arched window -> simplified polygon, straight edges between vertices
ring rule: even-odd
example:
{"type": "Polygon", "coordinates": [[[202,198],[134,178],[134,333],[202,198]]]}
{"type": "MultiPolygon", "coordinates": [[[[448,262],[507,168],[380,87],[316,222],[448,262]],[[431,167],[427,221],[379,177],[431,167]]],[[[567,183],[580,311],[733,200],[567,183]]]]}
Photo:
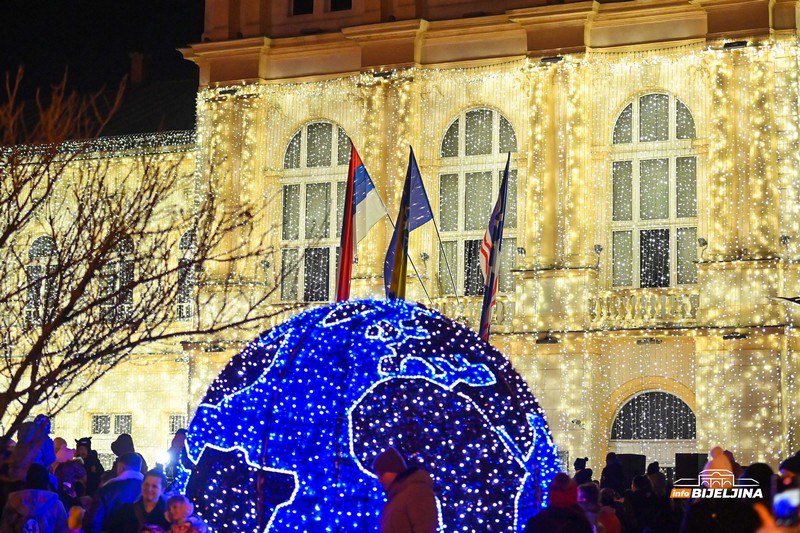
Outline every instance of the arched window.
{"type": "Polygon", "coordinates": [[[694,120],[687,106],[674,96],[660,93],[652,93],[640,96],[624,108],[615,122],[612,139],[612,283],[616,287],[664,287],[696,283],[697,235],[697,190],[698,158],[691,141],[696,136],[694,120]]]}
{"type": "Polygon", "coordinates": [[[676,396],[665,392],[647,392],[635,396],[622,407],[615,418],[612,428],[611,438],[619,440],[690,440],[696,438],[696,418],[690,407],[682,400],[676,396]]]}
{"type": "Polygon", "coordinates": [[[196,239],[196,232],[193,228],[183,234],[179,242],[179,256],[177,306],[177,316],[178,320],[187,321],[192,319],[195,315],[194,299],[193,298],[197,275],[197,270],[194,262],[194,258],[197,246],[196,239]]]}
{"type": "MultiPolygon", "coordinates": [[[[478,295],[483,293],[484,282],[479,265],[480,246],[496,201],[508,153],[517,151],[516,133],[507,119],[493,109],[479,108],[464,111],[450,123],[441,143],[439,181],[439,227],[447,263],[440,256],[438,277],[441,294],[454,294],[454,287],[459,294],[478,295]],[[453,276],[452,282],[447,267],[449,262],[453,276]]],[[[508,272],[513,266],[516,252],[517,204],[517,172],[511,163],[502,252],[499,292],[513,291],[513,282],[508,272]]]]}
{"type": "Polygon", "coordinates": [[[134,248],[134,243],[132,238],[128,236],[121,236],[114,245],[106,262],[102,268],[103,292],[103,315],[106,321],[117,323],[125,322],[130,318],[133,307],[133,298],[134,264],[133,258],[134,248]]]}
{"type": "Polygon", "coordinates": [[[56,307],[58,296],[57,273],[58,262],[56,245],[54,239],[49,236],[40,236],[32,243],[28,253],[29,263],[26,269],[28,286],[25,309],[26,313],[26,318],[29,324],[40,324],[45,321],[56,307]]]}
{"type": "Polygon", "coordinates": [[[345,185],[350,152],[350,141],[343,129],[329,122],[314,122],[304,126],[294,134],[287,147],[284,158],[282,231],[281,236],[282,268],[281,299],[285,301],[329,301],[333,292],[337,262],[337,252],[344,201],[345,185]]]}

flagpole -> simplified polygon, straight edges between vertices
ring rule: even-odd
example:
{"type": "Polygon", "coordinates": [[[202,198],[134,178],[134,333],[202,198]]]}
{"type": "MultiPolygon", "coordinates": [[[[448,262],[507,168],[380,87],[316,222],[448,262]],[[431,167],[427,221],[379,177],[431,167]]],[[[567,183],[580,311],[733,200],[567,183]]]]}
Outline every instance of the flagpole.
{"type": "Polygon", "coordinates": [[[463,316],[464,312],[463,307],[460,301],[458,294],[456,285],[443,245],[439,231],[438,226],[434,217],[433,221],[438,241],[440,245],[441,255],[444,259],[452,285],[454,290],[454,294],[459,310],[463,316]]]}
{"type": "MultiPolygon", "coordinates": [[[[428,292],[416,266],[414,262],[412,257],[408,254],[408,259],[412,265],[412,269],[413,268],[422,288],[432,307],[433,305],[432,299],[428,292]]],[[[390,215],[389,216],[387,210],[387,216],[394,230],[395,224],[390,215]]]]}

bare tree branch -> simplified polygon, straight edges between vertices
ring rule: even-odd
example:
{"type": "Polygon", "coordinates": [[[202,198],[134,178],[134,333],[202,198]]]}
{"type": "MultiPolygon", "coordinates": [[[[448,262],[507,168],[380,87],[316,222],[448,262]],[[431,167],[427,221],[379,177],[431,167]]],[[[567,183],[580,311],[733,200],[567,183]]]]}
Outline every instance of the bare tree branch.
{"type": "Polygon", "coordinates": [[[252,330],[284,309],[268,304],[280,281],[267,284],[259,268],[263,261],[274,258],[266,235],[255,230],[269,203],[226,205],[216,193],[212,176],[194,176],[193,150],[138,150],[109,156],[98,149],[95,139],[121,102],[123,87],[106,100],[103,93],[83,98],[66,91],[66,77],[46,95],[37,94],[32,114],[18,98],[21,73],[5,80],[6,102],[0,106],[0,324],[0,416],[11,424],[6,428],[11,433],[42,403],[55,415],[123,360],[156,352],[167,342],[207,340],[228,329],[252,330]]]}

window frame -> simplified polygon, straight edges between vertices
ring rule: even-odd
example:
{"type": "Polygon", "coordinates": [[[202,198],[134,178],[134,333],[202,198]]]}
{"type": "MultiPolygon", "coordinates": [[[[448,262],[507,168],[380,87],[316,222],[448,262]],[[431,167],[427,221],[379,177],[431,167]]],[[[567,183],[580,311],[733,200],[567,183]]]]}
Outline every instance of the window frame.
{"type": "MultiPolygon", "coordinates": [[[[607,284],[614,289],[669,288],[696,285],[696,271],[692,282],[679,283],[679,264],[678,232],[682,229],[693,229],[696,237],[698,228],[697,203],[697,184],[702,171],[702,161],[699,151],[693,146],[697,136],[697,124],[689,106],[674,94],[663,91],[650,91],[638,95],[627,101],[615,118],[611,128],[609,179],[610,187],[610,265],[607,284]],[[666,159],[668,166],[668,219],[641,219],[641,186],[642,162],[666,159]],[[641,243],[642,231],[669,229],[668,271],[669,281],[667,287],[642,287],[642,264],[641,243]],[[650,95],[664,95],[668,97],[668,139],[657,141],[640,141],[641,99],[650,95]],[[678,205],[678,159],[693,158],[695,162],[695,217],[679,217],[677,213],[678,205]],[[615,176],[615,163],[631,161],[630,220],[614,220],[615,176]],[[617,261],[614,252],[614,235],[623,232],[631,232],[631,284],[615,284],[615,268],[617,261]],[[695,136],[691,138],[678,138],[678,101],[685,108],[692,120],[692,129],[695,136]],[[619,121],[630,106],[632,106],[630,142],[613,142],[619,121]]],[[[695,261],[698,255],[695,246],[695,261]]]]}
{"type": "Polygon", "coordinates": [[[343,127],[331,120],[321,119],[307,122],[292,134],[285,146],[281,182],[281,196],[280,269],[282,277],[279,297],[282,302],[330,302],[335,296],[335,287],[338,262],[338,250],[340,243],[341,221],[350,152],[349,137],[343,127]],[[305,251],[314,249],[328,249],[328,293],[326,299],[306,300],[305,266],[306,258],[305,251]],[[308,193],[309,187],[326,183],[329,187],[326,236],[320,237],[309,237],[306,218],[308,211],[308,193]],[[330,166],[308,166],[308,128],[314,124],[331,124],[332,130],[331,141],[330,166]],[[286,189],[292,186],[297,186],[297,239],[283,237],[286,223],[286,189]],[[288,152],[292,147],[299,134],[299,164],[295,167],[287,168],[288,152]],[[295,299],[288,297],[286,272],[291,273],[291,269],[296,269],[295,299]],[[287,268],[286,250],[297,250],[298,255],[287,268]],[[346,138],[347,153],[343,153],[346,138]]]}
{"type": "MultiPolygon", "coordinates": [[[[439,267],[437,272],[439,293],[443,296],[452,296],[456,293],[460,296],[481,296],[483,292],[483,278],[480,273],[480,290],[474,293],[465,294],[467,278],[466,251],[468,241],[482,241],[500,188],[507,158],[507,152],[501,152],[501,119],[505,121],[513,133],[514,147],[512,153],[519,153],[519,144],[516,131],[508,118],[495,108],[488,106],[464,108],[446,124],[438,146],[439,163],[436,188],[437,221],[442,242],[446,246],[454,242],[456,258],[453,262],[448,254],[449,265],[457,287],[454,292],[441,247],[437,249],[439,267]],[[488,209],[483,224],[474,229],[466,229],[467,176],[475,173],[490,173],[492,181],[488,209]],[[467,139],[466,127],[467,115],[474,111],[490,111],[492,118],[491,154],[466,155],[467,139]],[[457,217],[455,230],[445,229],[442,225],[442,182],[445,176],[457,175],[457,217]],[[447,135],[458,121],[458,140],[456,156],[444,155],[446,142],[452,144],[447,135]]],[[[503,235],[503,252],[506,256],[511,248],[512,264],[502,268],[503,273],[509,273],[515,266],[519,216],[516,192],[519,186],[520,175],[513,156],[509,171],[514,173],[514,187],[509,187],[508,203],[513,202],[513,210],[516,216],[514,227],[505,224],[503,235]]],[[[513,278],[507,275],[502,277],[498,293],[509,293],[514,291],[513,278]]]]}
{"type": "Polygon", "coordinates": [[[57,245],[53,237],[46,235],[41,235],[32,242],[28,250],[28,263],[25,268],[26,281],[28,285],[28,289],[25,299],[25,312],[27,325],[40,325],[45,322],[58,304],[58,276],[59,262],[57,245]]]}

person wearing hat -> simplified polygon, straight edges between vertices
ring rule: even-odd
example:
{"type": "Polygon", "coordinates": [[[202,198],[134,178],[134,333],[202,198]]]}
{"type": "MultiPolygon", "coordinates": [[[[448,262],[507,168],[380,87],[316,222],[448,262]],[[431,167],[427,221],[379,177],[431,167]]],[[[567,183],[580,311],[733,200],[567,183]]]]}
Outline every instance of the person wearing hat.
{"type": "Polygon", "coordinates": [[[122,433],[110,445],[111,450],[117,457],[112,465],[112,471],[116,471],[117,460],[123,455],[130,453],[134,453],[139,456],[141,463],[141,472],[144,476],[149,471],[147,463],[142,455],[135,451],[133,440],[131,435],[126,433],[122,433]]]}
{"type": "Polygon", "coordinates": [[[76,440],[76,456],[82,460],[87,474],[86,495],[93,496],[96,492],[100,485],[101,478],[105,470],[99,459],[98,453],[92,447],[91,437],[85,437],[76,440]]]}
{"type": "Polygon", "coordinates": [[[576,485],[580,486],[585,483],[592,481],[593,469],[587,469],[588,457],[582,458],[576,458],[573,464],[576,472],[572,479],[575,481],[576,485]]]}
{"type": "Polygon", "coordinates": [[[380,515],[380,533],[435,533],[439,525],[438,509],[433,488],[433,481],[429,473],[418,467],[408,467],[402,455],[393,447],[389,447],[378,455],[372,465],[372,469],[389,497],[380,515]]]}

